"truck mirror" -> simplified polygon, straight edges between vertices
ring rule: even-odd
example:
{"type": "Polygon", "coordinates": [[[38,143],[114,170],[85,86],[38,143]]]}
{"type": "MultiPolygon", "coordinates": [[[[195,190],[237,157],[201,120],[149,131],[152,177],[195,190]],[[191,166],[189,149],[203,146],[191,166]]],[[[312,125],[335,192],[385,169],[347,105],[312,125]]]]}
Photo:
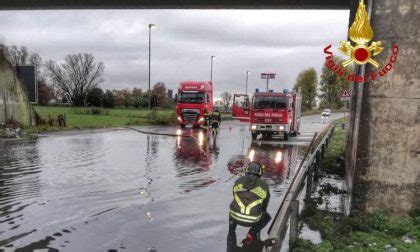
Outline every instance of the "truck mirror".
{"type": "Polygon", "coordinates": [[[175,103],[179,102],[178,101],[178,94],[176,92],[175,97],[175,103]]]}

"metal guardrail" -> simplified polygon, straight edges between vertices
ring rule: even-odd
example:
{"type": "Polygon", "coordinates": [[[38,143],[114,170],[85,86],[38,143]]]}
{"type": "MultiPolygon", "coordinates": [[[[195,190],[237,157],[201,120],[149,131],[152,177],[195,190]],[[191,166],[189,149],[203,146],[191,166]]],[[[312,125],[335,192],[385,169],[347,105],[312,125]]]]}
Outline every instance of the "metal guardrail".
{"type": "Polygon", "coordinates": [[[272,245],[266,251],[273,252],[280,251],[288,226],[288,221],[290,218],[290,235],[289,242],[292,243],[297,239],[298,235],[299,201],[298,199],[306,183],[306,193],[305,197],[309,198],[311,194],[313,178],[313,174],[315,169],[315,164],[324,156],[325,150],[334,131],[335,126],[342,125],[332,123],[318,136],[315,134],[301,163],[276,214],[268,231],[268,238],[272,241],[272,245]]]}

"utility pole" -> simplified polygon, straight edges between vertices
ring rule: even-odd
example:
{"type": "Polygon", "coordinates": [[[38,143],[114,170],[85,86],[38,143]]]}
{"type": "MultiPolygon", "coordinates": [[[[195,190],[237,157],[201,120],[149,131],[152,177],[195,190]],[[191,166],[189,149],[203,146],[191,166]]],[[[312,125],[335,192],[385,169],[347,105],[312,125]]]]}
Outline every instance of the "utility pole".
{"type": "Polygon", "coordinates": [[[210,75],[211,79],[210,77],[211,82],[213,82],[213,59],[217,56],[211,56],[211,74],[210,72],[211,77],[210,75]]]}
{"type": "MultiPolygon", "coordinates": [[[[157,25],[153,24],[150,24],[148,25],[149,29],[149,51],[148,68],[148,93],[149,91],[148,98],[148,106],[149,112],[151,109],[151,30],[157,25]]],[[[150,111],[149,114],[150,116],[150,111]]]]}
{"type": "Polygon", "coordinates": [[[246,83],[245,92],[246,90],[245,94],[247,94],[248,86],[248,82],[250,71],[246,71],[246,83]]]}

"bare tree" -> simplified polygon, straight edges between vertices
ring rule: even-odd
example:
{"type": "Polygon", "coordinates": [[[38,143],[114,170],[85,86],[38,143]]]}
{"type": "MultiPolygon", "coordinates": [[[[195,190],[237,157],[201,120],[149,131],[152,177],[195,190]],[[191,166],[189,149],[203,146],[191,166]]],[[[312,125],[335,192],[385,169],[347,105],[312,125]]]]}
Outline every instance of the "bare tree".
{"type": "Polygon", "coordinates": [[[225,112],[226,111],[229,109],[230,103],[232,99],[232,95],[228,92],[223,92],[221,95],[222,100],[225,112]]]}
{"type": "Polygon", "coordinates": [[[5,50],[5,54],[8,59],[12,65],[25,65],[27,62],[29,56],[29,52],[27,48],[25,46],[21,46],[19,49],[17,46],[13,45],[14,46],[6,47],[5,50]]]}
{"type": "Polygon", "coordinates": [[[93,55],[84,53],[84,54],[78,53],[80,54],[72,54],[65,57],[64,63],[59,64],[54,61],[50,60],[45,63],[46,70],[48,75],[64,97],[68,100],[75,106],[82,106],[86,105],[86,98],[89,90],[97,86],[102,80],[102,76],[104,69],[104,65],[102,62],[96,63],[93,55]]]}
{"type": "Polygon", "coordinates": [[[31,53],[28,59],[28,63],[31,65],[35,66],[35,68],[37,75],[38,79],[42,79],[43,76],[41,76],[42,59],[39,55],[38,53],[31,53]]]}

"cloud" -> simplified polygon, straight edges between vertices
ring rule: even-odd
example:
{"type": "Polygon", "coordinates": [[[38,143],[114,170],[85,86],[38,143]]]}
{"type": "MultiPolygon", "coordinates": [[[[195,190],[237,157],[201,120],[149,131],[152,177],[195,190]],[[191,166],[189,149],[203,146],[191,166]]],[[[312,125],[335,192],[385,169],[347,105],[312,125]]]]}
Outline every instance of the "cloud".
{"type": "Polygon", "coordinates": [[[249,82],[249,90],[265,87],[265,82],[259,78],[259,73],[267,71],[277,72],[277,80],[271,80],[271,87],[277,90],[293,87],[299,71],[313,66],[319,74],[324,61],[323,48],[329,44],[336,45],[347,37],[349,11],[291,10],[63,10],[45,11],[0,11],[0,38],[8,44],[25,45],[31,50],[38,53],[45,59],[63,60],[64,56],[71,53],[86,52],[94,54],[98,61],[102,61],[106,67],[102,88],[147,88],[148,78],[148,23],[154,23],[158,26],[152,32],[152,83],[163,80],[168,87],[176,89],[179,82],[185,80],[208,80],[210,76],[210,55],[217,55],[214,64],[214,79],[217,96],[224,91],[235,92],[244,92],[245,70],[251,71],[249,82]]]}

